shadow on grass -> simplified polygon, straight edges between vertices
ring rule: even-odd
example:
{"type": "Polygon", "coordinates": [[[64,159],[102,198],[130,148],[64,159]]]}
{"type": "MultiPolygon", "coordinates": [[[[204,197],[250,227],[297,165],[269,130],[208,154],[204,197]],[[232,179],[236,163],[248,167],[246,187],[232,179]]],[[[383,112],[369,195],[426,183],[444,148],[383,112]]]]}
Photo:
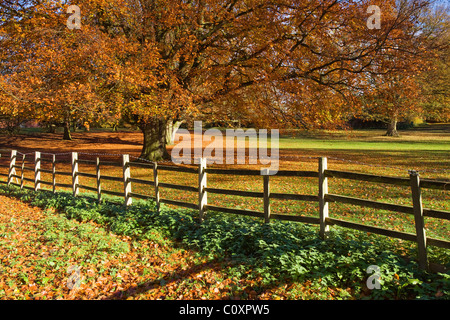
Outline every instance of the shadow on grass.
{"type": "MultiPolygon", "coordinates": [[[[213,271],[218,272],[222,271],[223,269],[235,265],[231,262],[226,262],[221,259],[215,259],[211,261],[194,265],[187,269],[179,270],[163,274],[165,275],[154,280],[144,282],[130,287],[121,291],[117,291],[109,296],[104,298],[104,300],[120,300],[141,295],[143,295],[152,290],[159,289],[190,279],[195,280],[195,276],[203,272],[213,271]]],[[[224,289],[220,289],[220,292],[211,295],[216,299],[220,296],[220,299],[230,299],[232,294],[242,296],[244,291],[243,289],[233,290],[227,288],[228,290],[224,289]]],[[[167,297],[161,292],[155,294],[150,298],[154,299],[164,299],[167,297]]],[[[203,292],[207,292],[209,288],[205,286],[203,292]]],[[[202,297],[194,297],[192,298],[197,299],[202,297]]]]}

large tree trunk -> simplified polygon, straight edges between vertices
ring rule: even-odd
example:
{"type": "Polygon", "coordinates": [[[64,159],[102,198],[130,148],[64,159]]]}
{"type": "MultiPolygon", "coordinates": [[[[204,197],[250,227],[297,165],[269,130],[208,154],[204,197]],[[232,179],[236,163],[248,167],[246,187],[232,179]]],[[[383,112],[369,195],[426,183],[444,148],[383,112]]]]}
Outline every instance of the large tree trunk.
{"type": "Polygon", "coordinates": [[[70,125],[69,121],[65,121],[64,124],[64,131],[63,140],[72,140],[70,129],[70,125]]]}
{"type": "Polygon", "coordinates": [[[387,131],[385,135],[386,136],[398,137],[399,135],[397,131],[397,117],[393,117],[390,121],[387,126],[387,131]]]}
{"type": "Polygon", "coordinates": [[[166,133],[167,121],[162,119],[155,119],[139,126],[144,136],[143,148],[140,157],[141,158],[152,161],[156,161],[164,159],[169,159],[170,156],[166,148],[166,133]]]}

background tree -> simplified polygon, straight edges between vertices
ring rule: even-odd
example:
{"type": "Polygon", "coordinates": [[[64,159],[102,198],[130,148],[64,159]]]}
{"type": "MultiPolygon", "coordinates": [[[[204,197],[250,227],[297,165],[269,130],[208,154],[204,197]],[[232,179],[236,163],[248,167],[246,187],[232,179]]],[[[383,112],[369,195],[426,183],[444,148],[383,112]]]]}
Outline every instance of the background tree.
{"type": "Polygon", "coordinates": [[[430,60],[431,68],[422,74],[418,80],[423,92],[424,102],[422,106],[425,118],[434,121],[450,122],[450,20],[449,5],[439,4],[428,9],[422,20],[423,31],[429,34],[429,43],[428,45],[434,54],[430,60]]]}
{"type": "Polygon", "coordinates": [[[391,18],[404,20],[405,28],[396,30],[390,34],[390,45],[382,49],[377,61],[376,72],[369,72],[366,79],[366,89],[363,94],[363,106],[360,116],[366,119],[386,122],[387,127],[386,136],[398,136],[397,123],[412,117],[412,115],[421,116],[423,112],[422,108],[423,98],[423,88],[420,84],[419,80],[422,74],[431,68],[431,60],[435,55],[435,49],[432,44],[431,34],[424,29],[422,23],[423,18],[427,11],[427,5],[416,10],[415,3],[406,0],[396,2],[399,13],[403,11],[403,16],[397,13],[391,18]],[[398,54],[404,50],[408,55],[398,54]]]}
{"type": "Polygon", "coordinates": [[[30,114],[25,111],[28,110],[22,106],[27,101],[23,101],[15,95],[21,95],[21,92],[15,92],[13,88],[10,87],[8,83],[4,82],[0,77],[0,129],[5,129],[8,134],[15,134],[19,129],[21,124],[31,119],[30,114]]]}
{"type": "Polygon", "coordinates": [[[420,116],[422,112],[421,107],[421,90],[414,75],[410,75],[404,72],[399,72],[401,73],[385,75],[373,78],[371,82],[374,87],[372,93],[365,94],[363,99],[366,103],[363,108],[362,117],[365,119],[385,122],[387,126],[386,136],[399,136],[397,129],[397,125],[399,121],[403,121],[411,118],[414,116],[420,116]]]}

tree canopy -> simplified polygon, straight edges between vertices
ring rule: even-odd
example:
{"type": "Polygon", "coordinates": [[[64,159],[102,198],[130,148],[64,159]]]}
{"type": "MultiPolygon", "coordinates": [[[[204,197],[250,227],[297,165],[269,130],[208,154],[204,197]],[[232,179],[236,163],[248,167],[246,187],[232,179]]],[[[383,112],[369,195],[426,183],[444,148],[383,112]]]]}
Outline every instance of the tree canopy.
{"type": "Polygon", "coordinates": [[[68,1],[34,0],[30,1],[3,1],[0,5],[0,44],[2,48],[0,74],[0,112],[10,112],[12,105],[37,119],[68,124],[75,119],[91,119],[114,115],[137,125],[144,133],[144,145],[141,157],[153,160],[166,156],[166,131],[172,121],[206,118],[211,121],[238,118],[259,126],[279,127],[284,125],[327,128],[341,124],[349,114],[357,114],[361,108],[361,95],[374,93],[377,87],[384,92],[396,75],[403,74],[402,79],[413,77],[414,68],[427,58],[426,33],[421,31],[420,20],[429,2],[421,0],[274,0],[172,0],[80,0],[81,29],[70,29],[66,26],[68,1]],[[382,14],[379,29],[368,29],[369,5],[378,5],[382,14]]]}

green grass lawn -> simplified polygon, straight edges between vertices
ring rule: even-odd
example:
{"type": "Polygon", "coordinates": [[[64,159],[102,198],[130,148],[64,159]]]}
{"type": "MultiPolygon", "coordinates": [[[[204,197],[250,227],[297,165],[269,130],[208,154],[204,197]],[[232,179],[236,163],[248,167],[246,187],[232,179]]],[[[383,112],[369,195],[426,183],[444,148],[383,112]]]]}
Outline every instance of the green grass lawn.
{"type": "Polygon", "coordinates": [[[435,140],[425,141],[369,141],[347,140],[342,140],[338,139],[334,140],[328,139],[318,139],[298,138],[282,137],[280,140],[280,149],[308,149],[331,150],[349,150],[370,151],[375,150],[398,151],[404,151],[408,150],[413,151],[431,151],[450,152],[450,141],[435,140]]]}

